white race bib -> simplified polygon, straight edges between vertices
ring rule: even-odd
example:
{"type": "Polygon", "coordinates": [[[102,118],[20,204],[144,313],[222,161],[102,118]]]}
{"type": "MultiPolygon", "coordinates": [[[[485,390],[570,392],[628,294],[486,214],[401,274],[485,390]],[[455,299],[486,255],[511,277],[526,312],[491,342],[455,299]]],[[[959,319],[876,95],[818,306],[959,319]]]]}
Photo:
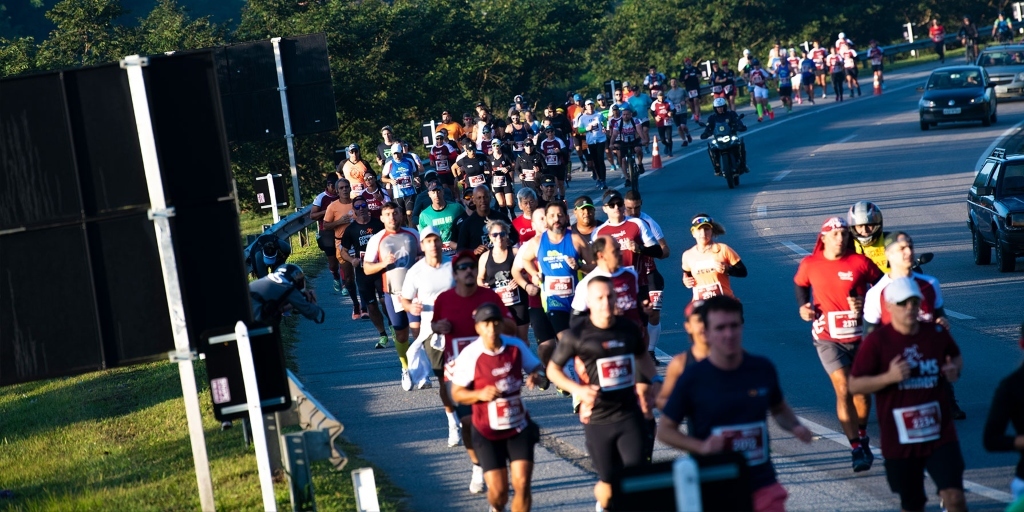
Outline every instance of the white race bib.
{"type": "Polygon", "coordinates": [[[728,84],[724,86],[724,89],[726,93],[731,93],[733,89],[733,86],[728,84]]]}
{"type": "Polygon", "coordinates": [[[468,180],[470,187],[474,188],[481,185],[485,184],[485,176],[481,174],[482,175],[476,175],[468,176],[468,180]]]}
{"type": "Polygon", "coordinates": [[[663,119],[663,125],[666,126],[672,126],[673,122],[672,117],[669,115],[663,119]]]}
{"type": "Polygon", "coordinates": [[[724,295],[724,291],[721,283],[717,282],[709,284],[695,286],[693,294],[695,300],[706,300],[719,295],[724,295]]]}
{"type": "Polygon", "coordinates": [[[435,162],[435,167],[437,171],[445,171],[449,170],[449,164],[447,159],[437,159],[435,162]]]}
{"type": "Polygon", "coordinates": [[[573,293],[573,278],[570,276],[544,276],[544,285],[546,290],[549,295],[560,297],[570,297],[573,293]]]}
{"type": "Polygon", "coordinates": [[[536,169],[523,169],[522,172],[524,181],[534,181],[535,179],[536,169]]]}
{"type": "Polygon", "coordinates": [[[662,310],[662,305],[663,299],[662,294],[663,292],[659,290],[652,290],[648,292],[648,293],[651,306],[653,310],[662,310]]]}
{"type": "Polygon", "coordinates": [[[443,242],[442,246],[442,250],[444,254],[454,254],[456,250],[456,245],[452,242],[443,242]]]}
{"type": "Polygon", "coordinates": [[[550,155],[545,155],[545,161],[546,165],[553,166],[558,165],[559,159],[557,154],[548,154],[550,155]]]}
{"type": "Polygon", "coordinates": [[[489,425],[491,429],[496,431],[507,430],[515,428],[520,428],[526,420],[526,411],[520,396],[506,398],[499,398],[487,403],[488,419],[489,425]]]}
{"type": "Polygon", "coordinates": [[[689,90],[688,92],[687,90],[688,96],[690,99],[698,97],[699,93],[699,90],[689,90]]]}
{"type": "Polygon", "coordinates": [[[506,176],[502,175],[496,175],[498,174],[492,176],[492,187],[504,187],[506,184],[506,176]]]}
{"type": "Polygon", "coordinates": [[[602,391],[611,391],[631,387],[635,385],[634,371],[635,361],[633,353],[624,355],[615,356],[598,359],[596,362],[598,373],[598,383],[602,391]]]}
{"type": "Polygon", "coordinates": [[[862,332],[862,326],[858,319],[858,315],[853,311],[834,311],[827,314],[828,331],[831,339],[836,340],[854,338],[860,336],[862,332]]]}
{"type": "Polygon", "coordinates": [[[513,150],[516,151],[524,151],[525,141],[515,141],[513,144],[513,150]]]}
{"type": "Polygon", "coordinates": [[[461,352],[463,350],[475,340],[478,338],[475,336],[468,337],[461,337],[455,338],[450,340],[452,352],[452,360],[454,360],[461,352]]]}
{"type": "Polygon", "coordinates": [[[769,456],[768,449],[769,444],[766,424],[762,421],[748,424],[717,427],[711,430],[713,435],[722,435],[726,441],[726,450],[743,453],[751,466],[762,464],[768,461],[769,456]]]}
{"type": "Polygon", "coordinates": [[[900,444],[909,444],[922,443],[937,440],[941,437],[941,410],[938,402],[934,401],[925,404],[914,406],[894,409],[893,412],[900,444]]]}
{"type": "Polygon", "coordinates": [[[500,295],[505,306],[512,306],[520,303],[520,295],[518,292],[518,286],[515,281],[510,281],[509,283],[494,290],[500,295]]]}

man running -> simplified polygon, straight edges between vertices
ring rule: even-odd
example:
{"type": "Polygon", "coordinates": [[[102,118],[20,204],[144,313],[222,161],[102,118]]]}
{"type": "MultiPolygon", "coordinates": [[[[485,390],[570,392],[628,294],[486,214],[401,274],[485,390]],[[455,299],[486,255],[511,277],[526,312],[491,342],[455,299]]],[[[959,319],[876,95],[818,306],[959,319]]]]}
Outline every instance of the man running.
{"type": "Polygon", "coordinates": [[[449,255],[454,254],[458,240],[458,227],[466,216],[464,207],[460,203],[448,202],[444,196],[445,190],[437,180],[427,180],[427,193],[431,201],[430,206],[420,212],[417,228],[421,231],[429,227],[436,229],[440,236],[443,246],[444,252],[449,255]]]}
{"type": "Polygon", "coordinates": [[[673,157],[673,146],[672,133],[674,105],[667,101],[665,95],[665,91],[659,91],[656,99],[651,106],[651,112],[653,113],[658,131],[658,138],[665,150],[668,157],[673,157]]]}
{"type": "Polygon", "coordinates": [[[883,60],[884,54],[883,50],[879,47],[877,41],[873,39],[869,42],[869,48],[867,52],[867,57],[871,64],[873,73],[874,83],[878,85],[878,87],[884,89],[884,79],[883,74],[884,64],[883,60]]]}
{"type": "Polygon", "coordinates": [[[843,66],[847,84],[850,90],[851,97],[853,97],[855,91],[857,96],[862,96],[858,80],[857,57],[857,53],[850,45],[842,44],[839,50],[839,54],[843,61],[843,66]]]}
{"type": "Polygon", "coordinates": [[[606,167],[604,157],[606,151],[607,137],[605,130],[606,119],[603,113],[595,111],[594,100],[587,99],[584,105],[584,110],[577,118],[574,125],[577,132],[585,134],[587,166],[593,171],[599,188],[606,188],[606,167]]]}
{"type": "Polygon", "coordinates": [[[772,77],[770,72],[762,68],[759,60],[755,58],[751,62],[751,70],[749,74],[749,80],[753,87],[753,95],[758,116],[758,122],[761,122],[766,112],[770,120],[774,120],[774,114],[771,108],[768,100],[769,92],[767,88],[768,82],[772,77]]]}
{"type": "MultiPolygon", "coordinates": [[[[473,189],[472,201],[475,209],[460,226],[457,246],[459,250],[471,250],[479,256],[489,248],[490,241],[485,227],[487,220],[499,220],[511,225],[511,220],[502,212],[490,209],[492,198],[489,189],[483,184],[473,189]]],[[[519,242],[518,233],[510,233],[511,239],[514,244],[519,242]]]]}
{"type": "Polygon", "coordinates": [[[826,89],[827,91],[826,75],[828,70],[826,64],[827,51],[821,47],[818,41],[813,41],[813,46],[808,55],[813,61],[815,68],[815,79],[814,84],[820,86],[822,91],[821,99],[825,99],[827,96],[826,89]]]}
{"type": "Polygon", "coordinates": [[[404,148],[401,143],[395,143],[391,149],[391,154],[383,166],[382,175],[382,181],[391,187],[393,200],[404,208],[406,222],[411,221],[416,193],[417,168],[415,162],[404,153],[404,148]]]}
{"type": "Polygon", "coordinates": [[[672,117],[674,125],[678,126],[678,133],[682,141],[682,146],[685,147],[693,140],[687,128],[686,113],[686,91],[680,87],[677,79],[673,78],[669,80],[669,88],[665,96],[667,101],[673,105],[672,117]]]}
{"type": "Polygon", "coordinates": [[[562,139],[556,137],[554,126],[547,126],[544,131],[545,138],[541,140],[537,143],[538,151],[544,158],[544,173],[555,177],[557,184],[557,190],[558,198],[563,198],[565,194],[565,190],[566,168],[569,161],[569,154],[568,147],[562,139]]]}
{"type": "Polygon", "coordinates": [[[353,221],[351,190],[348,181],[340,178],[335,185],[338,197],[326,207],[323,223],[323,230],[333,230],[332,236],[334,248],[330,253],[329,265],[333,262],[335,269],[332,273],[338,276],[340,280],[335,280],[335,291],[345,290],[345,295],[351,297],[353,308],[352,319],[359,319],[361,315],[352,266],[341,257],[339,244],[340,240],[348,226],[353,221]]]}
{"type": "MultiPolygon", "coordinates": [[[[430,148],[430,161],[434,166],[439,180],[451,193],[453,198],[458,197],[458,193],[452,173],[452,167],[459,155],[458,149],[452,144],[448,142],[448,135],[442,130],[435,134],[435,145],[430,148]]],[[[454,136],[452,140],[458,140],[454,136]]]]}
{"type": "Polygon", "coordinates": [[[680,74],[679,79],[684,86],[686,96],[686,104],[689,108],[694,121],[700,121],[700,97],[699,99],[701,77],[700,72],[693,64],[692,58],[688,57],[684,59],[684,66],[680,74]]]}
{"type": "MultiPolygon", "coordinates": [[[[622,265],[633,267],[642,278],[647,274],[642,273],[641,255],[659,258],[664,254],[663,250],[647,225],[641,219],[626,217],[625,212],[625,202],[622,196],[617,192],[611,192],[606,198],[603,208],[608,220],[595,230],[592,235],[593,240],[602,235],[607,235],[616,240],[622,251],[622,265]]],[[[641,285],[647,284],[641,280],[641,285]]]]}
{"type": "Polygon", "coordinates": [[[592,232],[601,224],[597,222],[596,213],[596,209],[591,196],[578,196],[574,203],[574,214],[577,221],[571,225],[572,232],[578,233],[589,243],[592,239],[592,232]]]}
{"type": "Polygon", "coordinates": [[[674,356],[666,368],[662,388],[656,399],[656,405],[658,409],[663,410],[679,378],[686,370],[707,357],[708,348],[704,324],[700,314],[700,309],[705,301],[699,300],[688,303],[684,310],[684,328],[690,338],[691,344],[688,350],[674,356]]]}
{"type": "Polygon", "coordinates": [[[522,400],[521,391],[524,384],[532,389],[539,372],[543,369],[541,363],[520,339],[501,334],[503,318],[500,308],[494,304],[483,304],[472,313],[479,337],[462,351],[455,361],[451,383],[452,398],[459,403],[471,406],[472,441],[488,488],[488,501],[493,510],[504,511],[509,498],[509,471],[506,464],[511,468],[511,484],[515,493],[512,506],[513,512],[525,512],[531,509],[532,502],[530,486],[534,459],[534,448],[540,437],[538,426],[531,420],[522,400]]]}
{"type": "Polygon", "coordinates": [[[616,296],[611,279],[600,276],[591,279],[586,292],[588,317],[564,333],[547,366],[547,377],[558,387],[568,391],[581,400],[580,417],[583,425],[587,448],[599,479],[594,489],[598,510],[610,508],[612,497],[612,483],[623,469],[644,464],[646,437],[643,416],[637,394],[644,394],[651,404],[657,392],[657,385],[651,385],[657,378],[653,362],[648,358],[641,330],[633,321],[615,316],[616,296]],[[579,357],[587,372],[579,377],[584,383],[576,383],[563,372],[563,365],[579,357]]]}
{"type": "Polygon", "coordinates": [[[959,380],[963,364],[959,348],[946,329],[936,324],[918,320],[922,293],[913,278],[903,277],[894,280],[885,288],[884,295],[892,323],[881,327],[867,336],[857,353],[850,372],[848,387],[853,394],[876,394],[878,420],[887,480],[892,491],[900,496],[901,509],[907,511],[924,511],[927,500],[924,487],[924,470],[928,471],[938,490],[944,509],[951,512],[967,511],[963,487],[964,462],[944,385],[959,380]]]}
{"type": "MultiPolygon", "coordinates": [[[[641,302],[647,301],[650,306],[649,311],[644,309],[644,324],[648,337],[648,350],[653,361],[658,365],[655,350],[659,341],[662,328],[660,322],[663,299],[662,294],[665,289],[665,280],[657,268],[655,258],[640,254],[637,269],[640,283],[639,298],[641,302]]],[[[667,259],[670,254],[670,249],[660,225],[650,216],[641,211],[642,205],[642,198],[638,191],[628,190],[624,198],[624,211],[628,218],[635,218],[643,222],[661,249],[662,253],[657,259],[667,259]]]]}
{"type": "MultiPolygon", "coordinates": [[[[424,257],[415,263],[405,276],[400,297],[403,309],[410,314],[420,318],[428,327],[419,331],[407,352],[408,359],[410,363],[410,373],[417,389],[430,388],[430,371],[428,362],[419,360],[419,355],[425,344],[433,335],[429,328],[431,322],[434,302],[438,295],[454,286],[450,261],[445,261],[441,236],[437,229],[428,226],[419,231],[420,247],[424,257]]],[[[457,445],[459,440],[457,431],[453,437],[451,430],[449,436],[449,446],[457,445]]]]}
{"type": "Polygon", "coordinates": [[[754,511],[782,511],[789,493],[777,481],[771,457],[766,415],[770,413],[778,425],[804,443],[810,443],[813,435],[800,421],[784,399],[775,366],[766,358],[745,352],[742,347],[743,307],[736,299],[725,296],[717,296],[705,302],[700,313],[707,333],[708,357],[690,368],[678,379],[665,407],[658,430],[658,437],[663,443],[694,454],[709,455],[726,451],[743,453],[748,463],[754,511]],[[679,429],[684,420],[688,420],[689,430],[685,434],[679,429]]]}
{"type": "Polygon", "coordinates": [[[348,181],[351,187],[350,195],[354,197],[361,194],[366,187],[364,179],[366,171],[372,171],[366,161],[362,159],[360,145],[353,143],[346,148],[347,159],[339,165],[338,171],[341,176],[348,181]]]}
{"type": "Polygon", "coordinates": [[[881,277],[878,267],[866,257],[855,253],[847,222],[839,217],[831,217],[823,223],[813,253],[802,260],[794,278],[800,318],[812,323],[812,336],[821,362],[832,383],[837,399],[837,417],[850,443],[853,471],[858,472],[870,470],[874,457],[871,452],[866,429],[870,408],[869,398],[862,394],[851,393],[847,386],[847,379],[862,336],[862,317],[863,299],[869,287],[881,277]]]}
{"type": "Polygon", "coordinates": [[[367,244],[366,256],[362,263],[364,272],[369,276],[382,273],[385,306],[392,329],[395,345],[402,368],[401,381],[402,388],[408,392],[413,386],[408,367],[407,353],[409,345],[409,318],[402,306],[400,295],[406,274],[416,261],[419,255],[419,242],[416,230],[404,226],[401,207],[393,202],[386,202],[382,208],[380,216],[386,230],[374,234],[367,244]]]}
{"type": "Polygon", "coordinates": [[[383,321],[382,314],[378,306],[378,297],[383,297],[383,281],[375,275],[368,276],[363,269],[363,263],[369,241],[374,235],[385,231],[385,226],[381,221],[371,216],[366,201],[363,197],[359,196],[352,199],[354,219],[347,227],[339,242],[340,249],[339,256],[353,266],[357,293],[362,306],[360,318],[369,318],[379,334],[375,349],[382,349],[386,347],[388,340],[383,321]]]}
{"type": "Polygon", "coordinates": [[[539,182],[544,166],[544,157],[535,151],[535,145],[532,139],[527,139],[524,143],[524,149],[522,153],[516,157],[513,172],[519,179],[523,187],[533,190],[536,194],[539,188],[539,182]]]}

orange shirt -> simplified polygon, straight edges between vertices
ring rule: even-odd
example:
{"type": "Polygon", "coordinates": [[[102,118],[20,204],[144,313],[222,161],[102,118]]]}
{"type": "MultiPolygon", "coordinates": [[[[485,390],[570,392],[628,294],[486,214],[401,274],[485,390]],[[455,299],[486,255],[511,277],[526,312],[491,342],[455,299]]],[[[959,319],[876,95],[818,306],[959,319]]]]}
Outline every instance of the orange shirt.
{"type": "Polygon", "coordinates": [[[574,122],[579,114],[583,112],[583,107],[579,106],[574,103],[568,106],[566,110],[568,118],[570,122],[574,122]]]}
{"type": "Polygon", "coordinates": [[[347,217],[348,220],[334,228],[335,239],[340,240],[343,235],[345,230],[351,222],[353,215],[353,210],[351,202],[347,204],[343,204],[339,199],[329,204],[325,211],[324,222],[333,222],[347,217]]]}
{"type": "Polygon", "coordinates": [[[349,181],[351,188],[350,197],[354,197],[361,194],[365,188],[364,175],[368,167],[364,161],[353,162],[346,159],[342,165],[342,172],[345,178],[349,181]]]}
{"type": "Polygon", "coordinates": [[[457,141],[461,138],[464,133],[463,128],[461,124],[454,122],[449,123],[444,123],[436,125],[436,129],[439,131],[442,129],[446,129],[449,142],[450,141],[457,141]]]}
{"type": "Polygon", "coordinates": [[[697,283],[693,290],[693,300],[705,300],[717,295],[723,295],[735,297],[730,286],[729,276],[725,273],[720,273],[716,268],[718,263],[724,263],[727,267],[735,265],[740,261],[740,257],[733,249],[722,243],[713,243],[706,251],[702,252],[695,246],[685,251],[682,257],[682,268],[684,272],[690,272],[697,283]]]}

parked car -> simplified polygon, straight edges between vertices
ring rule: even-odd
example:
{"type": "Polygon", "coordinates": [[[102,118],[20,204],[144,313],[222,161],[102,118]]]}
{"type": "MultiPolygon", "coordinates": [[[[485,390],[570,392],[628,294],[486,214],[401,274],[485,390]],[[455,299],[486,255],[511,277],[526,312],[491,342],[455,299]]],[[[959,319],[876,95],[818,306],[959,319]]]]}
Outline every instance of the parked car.
{"type": "Polygon", "coordinates": [[[975,264],[986,265],[991,262],[992,249],[995,249],[997,267],[1001,273],[1015,271],[1016,258],[1024,253],[1024,155],[1005,155],[1005,149],[998,148],[993,151],[977,174],[968,194],[969,211],[967,224],[971,232],[975,264]]]}
{"type": "Polygon", "coordinates": [[[982,67],[987,71],[992,82],[995,86],[995,93],[998,98],[1003,99],[1024,98],[1024,45],[1020,44],[991,46],[982,51],[975,64],[982,67]]]}
{"type": "Polygon", "coordinates": [[[949,66],[934,70],[926,83],[923,96],[919,102],[920,130],[927,130],[940,122],[981,121],[983,126],[989,126],[997,120],[997,107],[993,84],[984,68],[976,66],[949,66]]]}

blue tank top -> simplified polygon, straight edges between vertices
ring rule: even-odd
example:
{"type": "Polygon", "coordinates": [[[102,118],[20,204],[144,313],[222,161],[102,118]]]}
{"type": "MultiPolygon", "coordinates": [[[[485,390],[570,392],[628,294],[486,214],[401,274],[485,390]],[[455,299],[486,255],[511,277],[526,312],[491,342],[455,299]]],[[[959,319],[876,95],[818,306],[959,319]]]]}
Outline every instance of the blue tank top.
{"type": "Polygon", "coordinates": [[[415,171],[415,165],[411,158],[403,158],[397,162],[393,159],[390,159],[389,177],[397,182],[393,189],[395,198],[415,195],[416,192],[413,180],[415,171]]]}
{"type": "Polygon", "coordinates": [[[513,124],[512,139],[513,145],[512,150],[516,152],[521,152],[523,149],[524,141],[530,137],[530,131],[525,123],[521,129],[516,129],[513,124]]]}
{"type": "Polygon", "coordinates": [[[573,244],[571,232],[567,230],[561,242],[556,244],[549,240],[547,232],[542,232],[537,251],[537,261],[543,277],[542,292],[544,310],[548,312],[555,311],[572,312],[571,304],[577,280],[577,274],[566,262],[567,257],[578,261],[578,254],[573,244]]]}

